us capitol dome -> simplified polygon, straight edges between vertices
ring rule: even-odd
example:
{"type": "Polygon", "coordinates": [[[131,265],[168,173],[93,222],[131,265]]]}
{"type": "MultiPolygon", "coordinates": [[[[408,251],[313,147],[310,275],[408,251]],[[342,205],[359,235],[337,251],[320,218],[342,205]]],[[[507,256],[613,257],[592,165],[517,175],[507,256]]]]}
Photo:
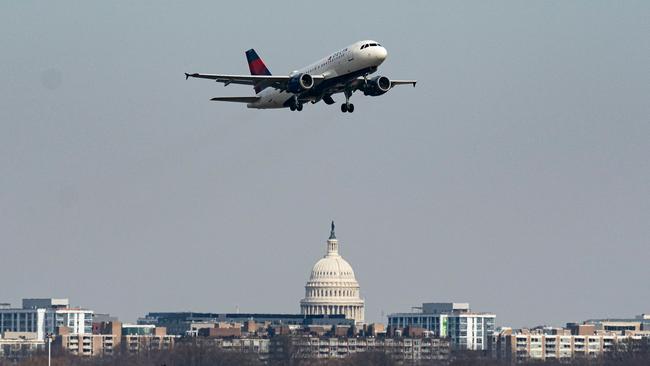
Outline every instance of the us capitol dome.
{"type": "Polygon", "coordinates": [[[308,315],[317,315],[344,314],[347,319],[355,319],[355,323],[360,324],[364,322],[364,300],[360,298],[360,288],[351,266],[339,253],[339,245],[335,235],[335,230],[334,222],[332,222],[330,236],[327,242],[327,254],[313,266],[310,277],[305,287],[305,298],[300,301],[301,314],[308,315]]]}

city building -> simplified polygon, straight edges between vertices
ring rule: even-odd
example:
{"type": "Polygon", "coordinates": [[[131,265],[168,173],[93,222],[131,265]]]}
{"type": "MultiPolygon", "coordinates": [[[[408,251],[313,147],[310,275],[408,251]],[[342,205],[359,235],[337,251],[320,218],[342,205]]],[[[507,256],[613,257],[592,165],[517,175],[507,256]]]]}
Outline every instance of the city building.
{"type": "Polygon", "coordinates": [[[226,351],[242,353],[256,354],[259,359],[264,361],[270,359],[281,360],[289,358],[294,359],[320,359],[345,358],[358,353],[369,352],[385,352],[394,359],[400,361],[448,360],[450,352],[449,341],[444,339],[424,338],[402,338],[396,339],[368,337],[335,337],[304,335],[292,335],[286,338],[201,338],[201,344],[208,346],[213,346],[226,351]]]}
{"type": "Polygon", "coordinates": [[[164,327],[157,327],[150,325],[123,324],[118,321],[103,322],[101,326],[97,328],[101,333],[86,334],[77,334],[69,333],[68,328],[62,328],[53,343],[53,348],[58,348],[70,354],[81,356],[107,356],[112,355],[118,350],[129,353],[136,353],[144,351],[171,349],[179,336],[167,335],[164,327]]]}
{"type": "Polygon", "coordinates": [[[121,340],[122,349],[132,354],[144,351],[161,350],[167,350],[173,348],[178,336],[158,334],[160,335],[124,335],[121,340]]]}
{"type": "Polygon", "coordinates": [[[168,334],[181,335],[195,335],[199,328],[213,328],[215,323],[237,323],[254,322],[260,324],[293,326],[298,327],[313,325],[354,325],[354,319],[347,319],[344,314],[325,315],[283,314],[251,313],[209,313],[187,312],[150,312],[145,317],[138,320],[138,324],[148,324],[166,328],[168,334]]]}
{"type": "Polygon", "coordinates": [[[171,349],[178,337],[169,335],[128,335],[92,334],[64,334],[56,337],[53,346],[73,355],[91,357],[112,355],[119,350],[132,354],[145,351],[171,349]]]}
{"type": "Polygon", "coordinates": [[[395,331],[407,328],[421,328],[429,332],[431,336],[439,338],[449,338],[452,350],[488,350],[492,339],[492,333],[494,332],[496,315],[492,313],[480,313],[471,311],[468,303],[424,303],[422,307],[416,308],[419,312],[396,313],[388,315],[388,326],[395,331]]]}
{"type": "Polygon", "coordinates": [[[119,336],[109,335],[81,334],[59,334],[54,341],[52,347],[56,349],[61,349],[68,353],[79,356],[89,356],[112,355],[115,349],[119,344],[119,336]]]}
{"type": "Polygon", "coordinates": [[[268,361],[270,354],[270,345],[271,341],[270,338],[204,338],[200,340],[203,346],[211,347],[215,347],[222,350],[231,352],[252,354],[256,354],[259,359],[263,361],[268,361]]]}
{"type": "Polygon", "coordinates": [[[364,301],[360,296],[360,288],[351,265],[339,254],[339,244],[335,234],[334,222],[332,222],[330,236],[327,242],[326,255],[313,266],[309,279],[305,287],[305,297],[300,302],[301,313],[305,315],[330,315],[341,314],[350,319],[354,319],[357,324],[362,324],[364,320],[364,301]]]}
{"type": "MultiPolygon", "coordinates": [[[[395,338],[353,337],[322,337],[304,335],[289,337],[289,345],[293,353],[292,357],[300,359],[321,359],[344,358],[357,353],[370,352],[379,352],[388,354],[396,361],[448,360],[450,349],[449,341],[445,339],[429,338],[395,338]]],[[[270,350],[276,355],[283,355],[282,347],[287,347],[283,340],[271,339],[270,350]]]]}
{"type": "Polygon", "coordinates": [[[121,331],[122,324],[116,317],[112,317],[105,314],[99,315],[98,317],[96,313],[93,318],[92,329],[92,334],[122,334],[122,329],[121,331]]]}
{"type": "Polygon", "coordinates": [[[556,332],[559,334],[549,334],[539,330],[535,331],[521,330],[515,333],[510,330],[506,330],[498,335],[495,343],[495,356],[499,359],[520,362],[532,360],[545,361],[557,360],[566,362],[575,358],[595,358],[617,349],[618,346],[629,340],[642,340],[642,335],[621,335],[613,333],[571,334],[570,331],[564,332],[556,332]]]}
{"type": "Polygon", "coordinates": [[[36,351],[43,350],[46,346],[45,341],[37,339],[37,336],[35,332],[15,332],[7,331],[0,334],[0,359],[7,359],[13,361],[18,361],[29,356],[36,351]]]}
{"type": "Polygon", "coordinates": [[[642,314],[632,318],[616,318],[594,319],[585,320],[583,324],[592,325],[594,326],[596,330],[600,330],[608,332],[616,332],[620,334],[632,331],[636,332],[643,331],[650,331],[650,314],[642,314]]]}
{"type": "Polygon", "coordinates": [[[166,335],[166,328],[157,326],[152,324],[133,324],[123,323],[121,326],[121,334],[125,336],[128,335],[166,335]]]}
{"type": "Polygon", "coordinates": [[[7,332],[31,332],[36,333],[36,339],[40,340],[44,340],[46,334],[57,334],[58,329],[64,327],[69,329],[70,333],[81,334],[88,334],[92,333],[93,310],[70,307],[68,299],[43,298],[41,299],[23,299],[22,308],[12,308],[7,303],[0,307],[0,334],[7,332]]]}

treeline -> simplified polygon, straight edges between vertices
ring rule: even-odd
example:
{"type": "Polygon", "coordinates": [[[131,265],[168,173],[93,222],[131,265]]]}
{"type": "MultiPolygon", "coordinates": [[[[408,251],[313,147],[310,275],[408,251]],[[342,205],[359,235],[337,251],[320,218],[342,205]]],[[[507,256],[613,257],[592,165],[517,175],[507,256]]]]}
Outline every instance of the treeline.
{"type": "MultiPolygon", "coordinates": [[[[284,354],[269,355],[269,359],[265,361],[259,359],[257,354],[224,351],[200,342],[179,342],[172,350],[141,352],[136,354],[118,353],[109,357],[81,357],[63,353],[53,354],[51,366],[227,366],[277,366],[281,365],[292,366],[386,366],[414,364],[424,366],[446,365],[451,366],[498,366],[513,365],[510,361],[493,359],[479,352],[467,352],[453,353],[452,360],[442,361],[421,361],[414,363],[406,361],[400,363],[387,354],[379,352],[358,353],[344,359],[328,359],[324,360],[302,359],[291,351],[291,347],[287,347],[284,354]]],[[[643,341],[626,345],[599,358],[591,359],[572,359],[570,364],[581,366],[650,366],[650,338],[643,341]]],[[[17,362],[13,362],[0,359],[0,366],[38,366],[47,365],[47,352],[42,352],[17,362]]],[[[518,365],[567,365],[556,361],[529,361],[518,365]]]]}

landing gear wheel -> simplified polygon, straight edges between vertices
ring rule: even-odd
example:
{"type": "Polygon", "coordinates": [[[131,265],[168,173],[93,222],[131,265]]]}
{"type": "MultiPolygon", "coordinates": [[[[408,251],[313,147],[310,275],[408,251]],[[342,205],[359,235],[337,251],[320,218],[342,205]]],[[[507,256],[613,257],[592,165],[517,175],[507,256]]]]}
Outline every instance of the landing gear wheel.
{"type": "Polygon", "coordinates": [[[291,111],[295,111],[296,109],[297,108],[293,105],[290,105],[289,107],[291,111]]]}
{"type": "Polygon", "coordinates": [[[296,108],[297,111],[302,111],[303,107],[302,103],[298,103],[300,104],[297,104],[295,108],[296,108]]]}
{"type": "Polygon", "coordinates": [[[354,111],[354,104],[350,103],[347,108],[349,113],[355,112],[354,111]]]}
{"type": "Polygon", "coordinates": [[[344,102],[341,106],[341,111],[344,113],[348,111],[348,105],[345,103],[344,102]]]}

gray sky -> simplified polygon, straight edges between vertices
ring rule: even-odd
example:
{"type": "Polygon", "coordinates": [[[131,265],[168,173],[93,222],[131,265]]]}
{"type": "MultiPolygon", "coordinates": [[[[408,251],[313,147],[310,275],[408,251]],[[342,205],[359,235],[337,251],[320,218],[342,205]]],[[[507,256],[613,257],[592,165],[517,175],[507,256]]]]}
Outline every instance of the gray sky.
{"type": "Polygon", "coordinates": [[[220,2],[54,2],[2,1],[0,11],[0,299],[18,305],[22,297],[68,296],[72,303],[133,320],[149,311],[204,311],[297,312],[311,266],[324,254],[330,219],[335,218],[343,256],[353,265],[366,301],[367,321],[385,321],[381,313],[404,311],[425,301],[469,301],[475,310],[496,312],[499,325],[560,324],[592,317],[629,316],[650,311],[650,17],[649,1],[447,2],[331,2],[325,3],[283,2],[231,5],[220,2]],[[244,105],[209,102],[210,96],[253,95],[250,86],[224,86],[204,80],[184,80],[183,72],[248,73],[243,51],[254,46],[273,73],[285,74],[362,38],[378,39],[390,52],[379,73],[392,78],[418,78],[417,88],[400,87],[379,98],[354,96],[355,114],[341,114],[338,105],[308,105],[303,112],[247,110],[244,105]]]}

